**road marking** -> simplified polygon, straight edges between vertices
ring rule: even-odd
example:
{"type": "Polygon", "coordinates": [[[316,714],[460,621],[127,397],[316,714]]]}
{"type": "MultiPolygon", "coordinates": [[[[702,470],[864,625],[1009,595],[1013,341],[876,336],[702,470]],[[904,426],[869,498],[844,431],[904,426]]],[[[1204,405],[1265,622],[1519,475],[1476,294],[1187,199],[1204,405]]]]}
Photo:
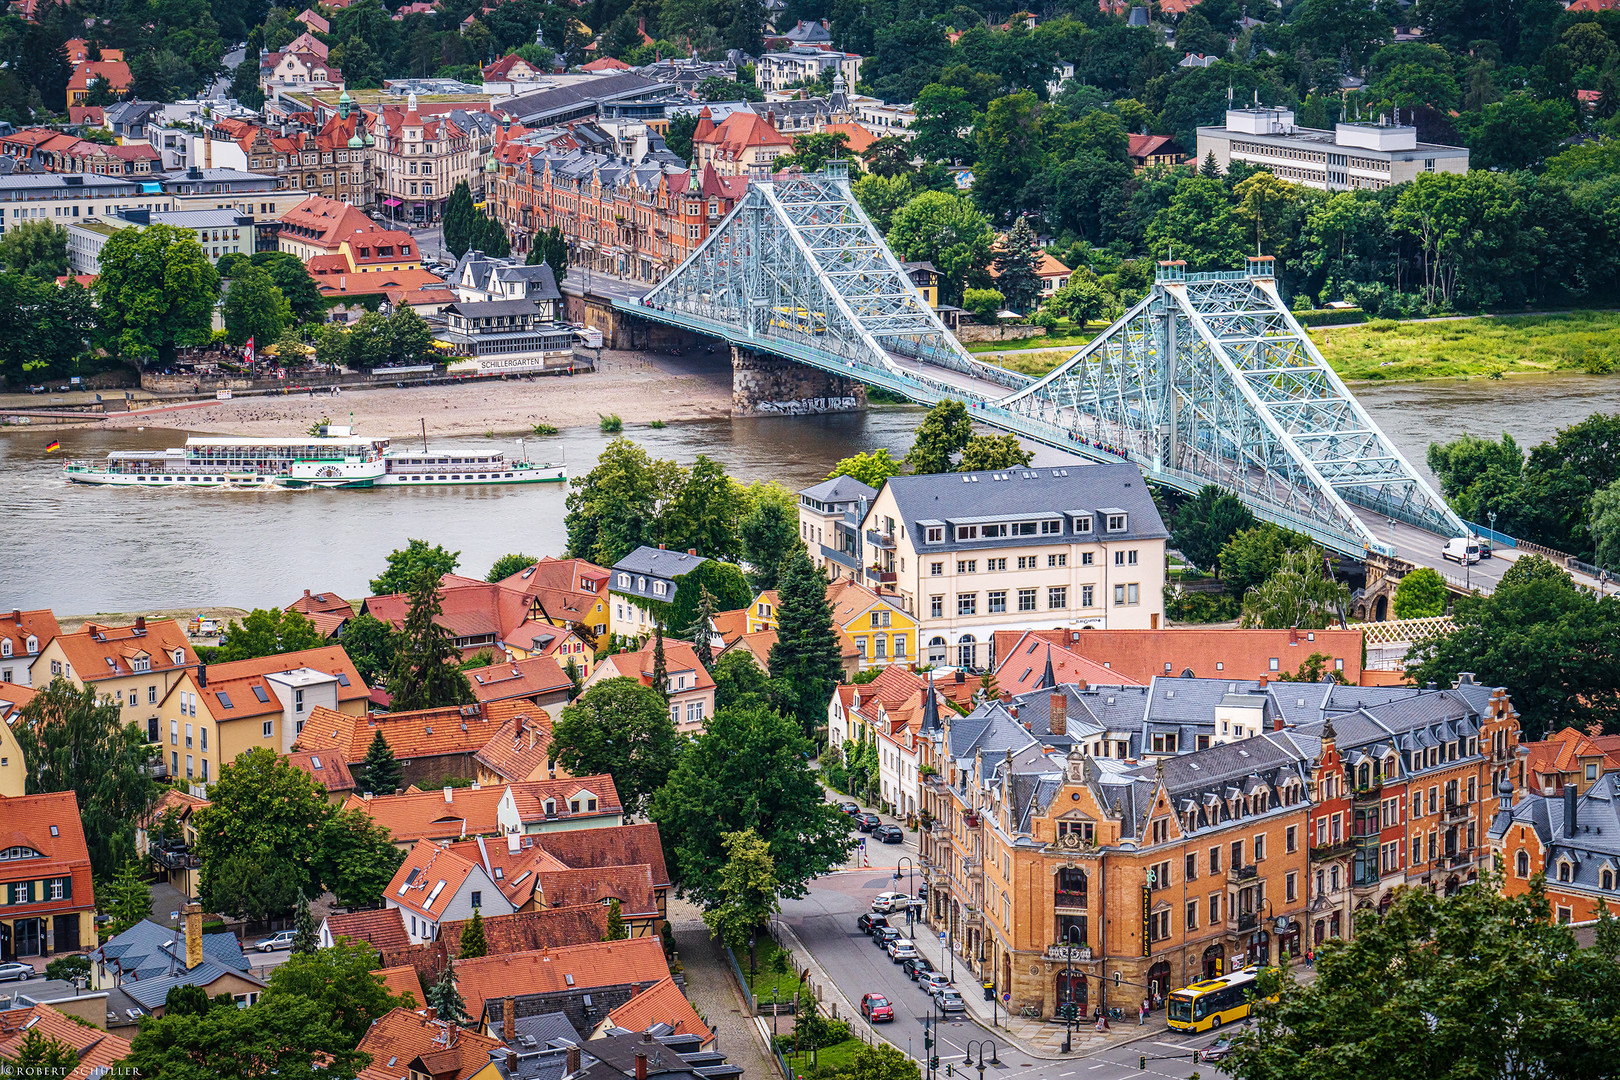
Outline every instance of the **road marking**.
{"type": "Polygon", "coordinates": [[[1075,1075],[1075,1071],[1071,1069],[1071,1071],[1059,1074],[1060,1078],[1075,1075]]]}
{"type": "Polygon", "coordinates": [[[1151,1044],[1154,1045],[1184,1051],[1187,1049],[1187,1043],[1173,1044],[1161,1041],[1156,1041],[1151,1044]]]}
{"type": "Polygon", "coordinates": [[[1100,1068],[1108,1067],[1112,1063],[1104,1062],[1088,1067],[1088,1071],[1093,1071],[1100,1068]]]}

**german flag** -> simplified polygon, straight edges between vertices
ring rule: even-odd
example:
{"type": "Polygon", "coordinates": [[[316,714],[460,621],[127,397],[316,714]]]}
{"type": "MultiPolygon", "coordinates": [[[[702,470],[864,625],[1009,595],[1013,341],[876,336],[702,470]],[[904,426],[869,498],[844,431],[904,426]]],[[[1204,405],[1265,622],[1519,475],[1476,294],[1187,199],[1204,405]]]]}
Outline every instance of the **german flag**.
{"type": "Polygon", "coordinates": [[[61,446],[60,442],[54,440],[45,447],[47,453],[53,452],[59,450],[61,446]]]}

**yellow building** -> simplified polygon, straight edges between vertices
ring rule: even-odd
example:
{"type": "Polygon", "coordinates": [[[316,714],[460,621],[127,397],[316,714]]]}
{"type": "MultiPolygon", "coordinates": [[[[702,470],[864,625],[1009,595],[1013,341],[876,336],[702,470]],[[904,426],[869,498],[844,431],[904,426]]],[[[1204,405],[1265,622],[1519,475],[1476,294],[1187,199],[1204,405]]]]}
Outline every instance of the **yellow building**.
{"type": "MultiPolygon", "coordinates": [[[[828,598],[833,607],[833,621],[845,650],[853,645],[856,670],[885,666],[892,663],[909,664],[917,661],[918,630],[916,620],[901,607],[898,596],[878,593],[854,581],[836,580],[829,585],[828,598]]],[[[758,594],[747,610],[748,634],[777,630],[777,593],[772,589],[758,594]]]]}
{"type": "Polygon", "coordinates": [[[11,730],[21,710],[36,694],[32,689],[9,682],[0,682],[0,796],[13,797],[26,794],[26,764],[20,747],[11,730]]]}
{"type": "Polygon", "coordinates": [[[77,686],[92,686],[100,699],[119,703],[122,722],[145,729],[149,741],[158,742],[159,704],[175,686],[181,675],[198,667],[198,659],[179,624],[173,620],[148,620],[138,616],[132,625],[118,628],[89,623],[76,632],[60,634],[45,646],[29,667],[33,687],[43,688],[56,678],[63,678],[77,686]]]}

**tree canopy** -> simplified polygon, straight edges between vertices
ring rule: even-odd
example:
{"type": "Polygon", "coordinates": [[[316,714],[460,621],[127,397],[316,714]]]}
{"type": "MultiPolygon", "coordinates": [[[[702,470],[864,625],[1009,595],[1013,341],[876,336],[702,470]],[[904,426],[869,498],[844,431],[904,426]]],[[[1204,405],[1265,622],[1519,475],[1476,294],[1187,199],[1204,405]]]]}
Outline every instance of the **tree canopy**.
{"type": "Polygon", "coordinates": [[[575,776],[611,774],[626,814],[643,814],[654,793],[664,785],[679,759],[680,745],[668,705],[662,695],[633,678],[621,677],[598,682],[561,710],[552,730],[552,751],[559,765],[575,776]]]}

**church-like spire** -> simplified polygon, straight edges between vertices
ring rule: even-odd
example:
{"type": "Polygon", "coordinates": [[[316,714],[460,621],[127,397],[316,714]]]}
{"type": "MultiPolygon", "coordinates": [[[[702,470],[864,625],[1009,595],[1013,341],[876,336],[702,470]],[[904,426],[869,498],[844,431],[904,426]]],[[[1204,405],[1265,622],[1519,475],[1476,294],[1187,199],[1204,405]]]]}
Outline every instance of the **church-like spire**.
{"type": "Polygon", "coordinates": [[[922,727],[924,731],[934,731],[940,729],[940,721],[932,676],[930,671],[928,678],[923,706],[923,714],[922,727]]]}
{"type": "Polygon", "coordinates": [[[1040,681],[1036,689],[1055,689],[1056,683],[1051,654],[1050,644],[1047,650],[1044,670],[1040,681]]]}

